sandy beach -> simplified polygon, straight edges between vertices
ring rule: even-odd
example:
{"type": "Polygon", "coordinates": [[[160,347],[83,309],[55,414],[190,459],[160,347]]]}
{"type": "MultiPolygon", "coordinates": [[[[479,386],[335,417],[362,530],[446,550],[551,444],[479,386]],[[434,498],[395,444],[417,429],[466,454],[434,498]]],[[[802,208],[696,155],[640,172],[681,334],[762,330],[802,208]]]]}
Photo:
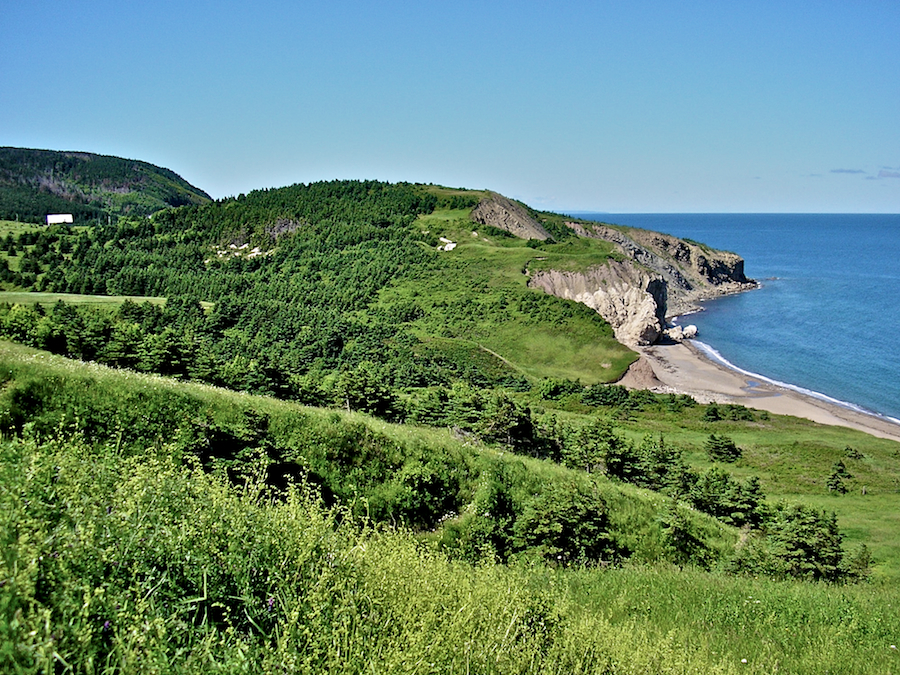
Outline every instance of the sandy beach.
{"type": "Polygon", "coordinates": [[[689,341],[641,348],[643,364],[629,373],[623,383],[690,395],[700,402],[735,403],[777,414],[796,416],[824,424],[839,425],[860,430],[875,436],[900,441],[900,425],[884,418],[860,412],[785,388],[754,380],[750,377],[711,360],[689,341]],[[648,371],[647,365],[653,370],[652,376],[648,371]],[[659,382],[651,382],[654,376],[659,382]]]}

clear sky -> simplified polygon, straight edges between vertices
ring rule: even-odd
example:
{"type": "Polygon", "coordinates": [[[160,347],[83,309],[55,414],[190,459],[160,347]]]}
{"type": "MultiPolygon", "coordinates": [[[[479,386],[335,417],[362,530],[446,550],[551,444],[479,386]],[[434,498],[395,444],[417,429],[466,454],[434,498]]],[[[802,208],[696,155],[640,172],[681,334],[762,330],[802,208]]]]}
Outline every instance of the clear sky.
{"type": "Polygon", "coordinates": [[[216,198],[295,183],[338,178],[368,178],[493,189],[538,208],[562,211],[653,212],[900,212],[900,2],[893,0],[741,1],[491,1],[224,1],[0,0],[0,145],[95,152],[143,160],[172,169],[216,198]]]}

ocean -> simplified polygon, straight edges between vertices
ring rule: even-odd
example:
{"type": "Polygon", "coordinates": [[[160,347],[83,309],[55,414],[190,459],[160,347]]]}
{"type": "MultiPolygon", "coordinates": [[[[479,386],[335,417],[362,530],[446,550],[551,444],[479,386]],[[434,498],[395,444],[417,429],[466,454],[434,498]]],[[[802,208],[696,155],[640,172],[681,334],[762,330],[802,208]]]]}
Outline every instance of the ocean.
{"type": "Polygon", "coordinates": [[[592,214],[578,213],[574,216],[659,231],[734,252],[745,259],[745,273],[762,284],[759,289],[706,302],[702,312],[678,319],[682,325],[693,324],[700,330],[696,344],[712,357],[755,378],[787,386],[858,409],[900,420],[900,271],[900,214],[592,214]]]}

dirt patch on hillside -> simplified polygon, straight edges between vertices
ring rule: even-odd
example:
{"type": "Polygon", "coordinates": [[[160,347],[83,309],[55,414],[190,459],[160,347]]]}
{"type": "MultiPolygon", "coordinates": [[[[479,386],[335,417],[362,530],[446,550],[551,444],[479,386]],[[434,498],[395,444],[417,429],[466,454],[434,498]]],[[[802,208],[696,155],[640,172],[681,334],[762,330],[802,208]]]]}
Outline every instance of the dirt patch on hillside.
{"type": "Polygon", "coordinates": [[[617,383],[631,389],[645,389],[650,390],[663,387],[664,385],[657,377],[651,365],[647,359],[642,356],[632,364],[623,376],[617,383]]]}

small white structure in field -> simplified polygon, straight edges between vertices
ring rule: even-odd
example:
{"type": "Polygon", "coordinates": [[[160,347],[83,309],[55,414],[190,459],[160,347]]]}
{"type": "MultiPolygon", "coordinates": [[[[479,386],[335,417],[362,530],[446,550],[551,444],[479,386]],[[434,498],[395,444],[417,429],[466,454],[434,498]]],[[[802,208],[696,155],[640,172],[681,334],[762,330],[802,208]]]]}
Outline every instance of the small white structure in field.
{"type": "Polygon", "coordinates": [[[440,237],[439,240],[444,244],[438,246],[438,250],[443,251],[452,251],[458,244],[449,239],[444,237],[440,237]]]}
{"type": "Polygon", "coordinates": [[[63,224],[67,223],[70,224],[74,223],[72,214],[47,214],[46,219],[47,225],[59,224],[63,224]]]}

